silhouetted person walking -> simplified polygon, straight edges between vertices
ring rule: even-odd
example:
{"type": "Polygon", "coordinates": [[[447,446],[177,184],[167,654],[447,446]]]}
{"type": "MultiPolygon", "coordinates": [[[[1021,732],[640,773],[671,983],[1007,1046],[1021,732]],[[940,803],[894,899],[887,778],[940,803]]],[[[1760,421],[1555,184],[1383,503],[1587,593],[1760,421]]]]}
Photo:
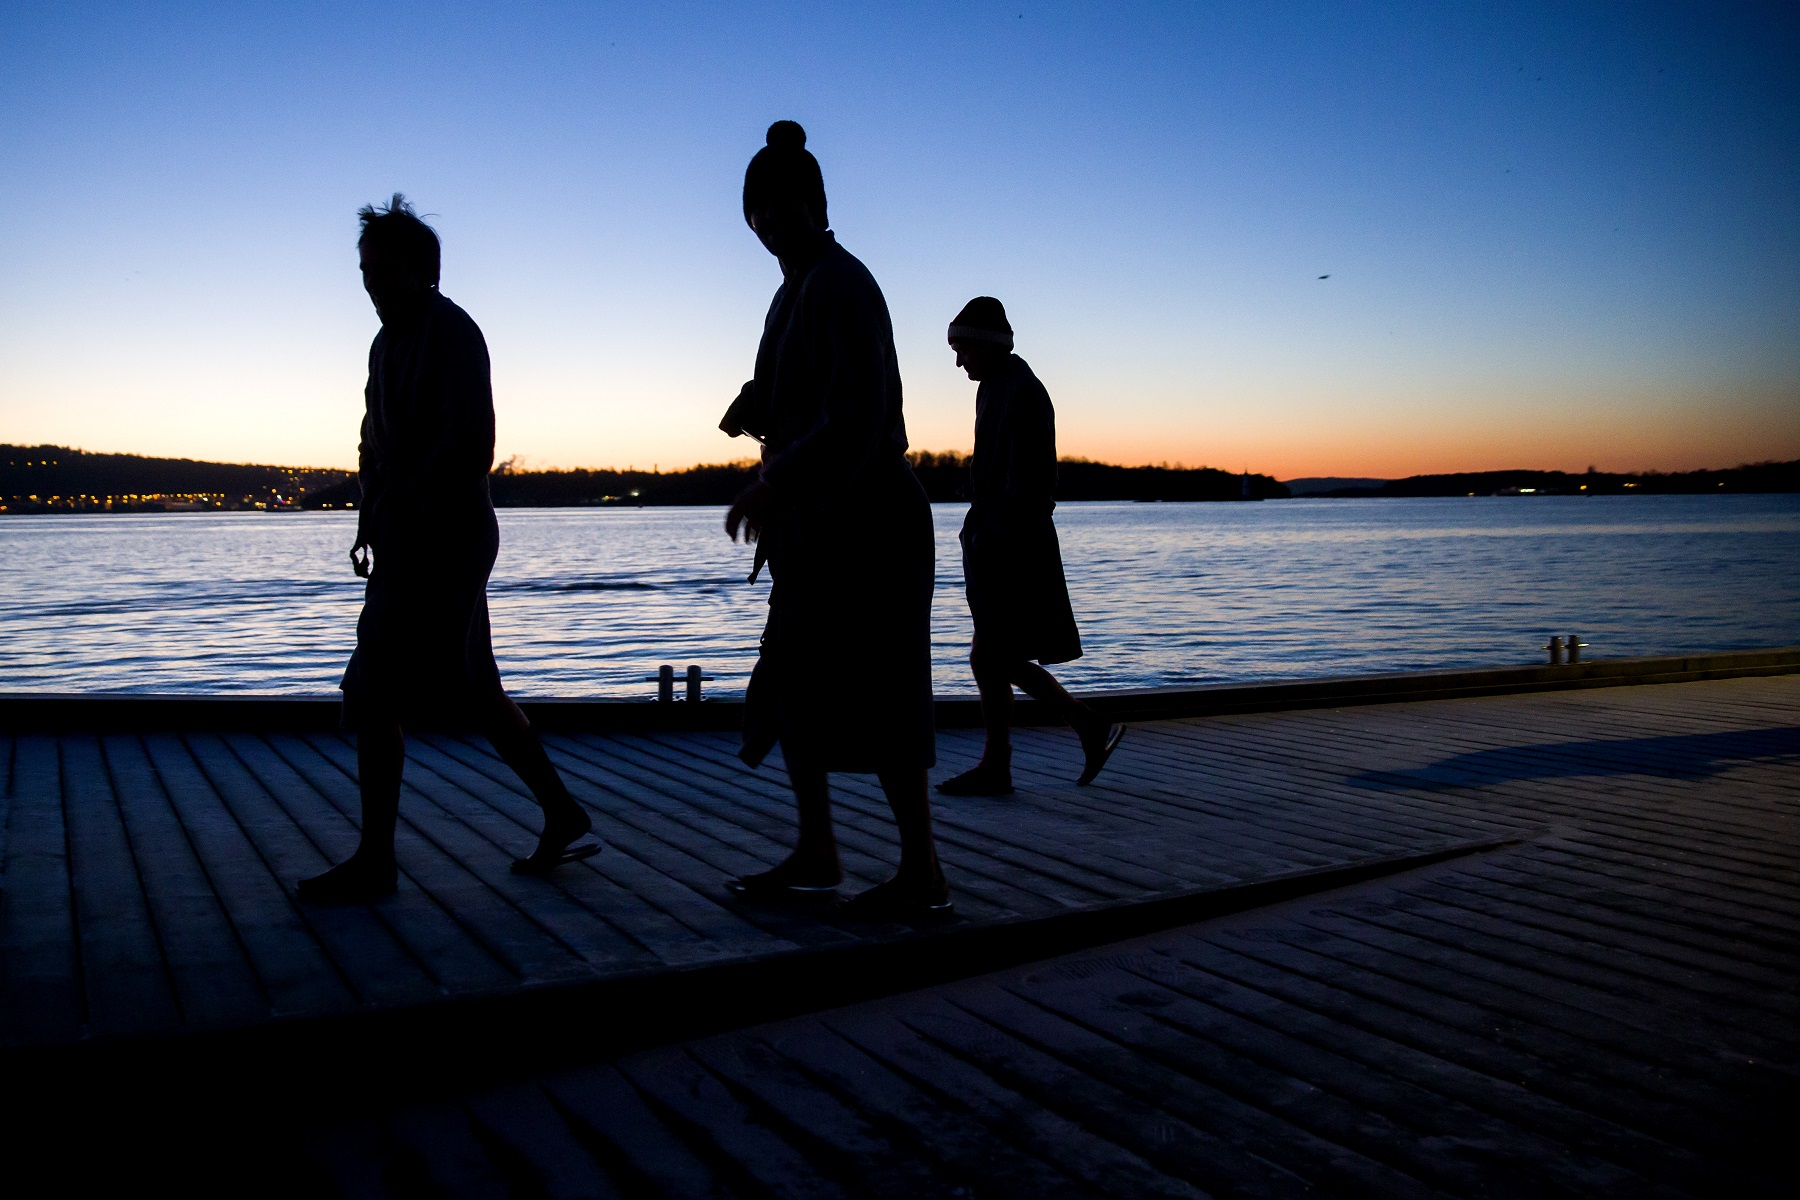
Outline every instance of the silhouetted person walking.
{"type": "Polygon", "coordinates": [[[532,856],[514,863],[514,870],[532,874],[600,851],[597,844],[574,845],[592,829],[589,816],[568,792],[523,714],[504,692],[491,647],[485,587],[498,550],[498,527],[486,480],[493,458],[494,420],[488,353],[481,331],[465,312],[438,292],[440,249],[436,235],[397,193],[387,207],[361,209],[360,263],[364,284],[383,324],[371,347],[360,453],[361,512],[352,564],[368,581],[356,646],[342,681],[345,726],[356,732],[363,819],[360,846],[349,860],[298,885],[301,899],[322,902],[362,902],[394,891],[397,874],[394,844],[404,752],[404,728],[420,724],[477,724],[536,797],[545,814],[544,831],[532,856]]]}
{"type": "Polygon", "coordinates": [[[831,891],[842,879],[831,821],[828,771],[877,772],[900,831],[901,861],[896,876],[851,900],[846,914],[865,919],[918,919],[946,915],[951,904],[931,833],[927,773],[936,756],[928,638],[935,546],[928,502],[907,461],[900,381],[886,301],[871,274],[829,233],[823,178],[799,124],[776,122],[745,173],[744,219],[780,264],[783,280],[766,318],[754,375],[721,424],[728,433],[747,432],[765,441],[762,475],[732,506],[725,523],[734,540],[741,527],[772,571],[770,614],[746,700],[745,761],[755,767],[779,739],[799,808],[799,842],[793,853],[775,869],[729,882],[733,891],[754,898],[831,891]]]}
{"type": "Polygon", "coordinates": [[[961,535],[967,597],[975,627],[970,661],[980,693],[987,740],[978,766],[937,786],[950,795],[1003,795],[1012,792],[1010,733],[1014,684],[1047,706],[1078,732],[1087,762],[1077,783],[1088,784],[1104,766],[1124,731],[1072,697],[1042,665],[1072,661],[1083,653],[1068,594],[1053,517],[1056,468],[1054,410],[1046,390],[1024,360],[1013,353],[1013,333],[1000,300],[980,296],[967,304],[948,329],[957,364],[978,384],[975,436],[967,489],[971,503],[961,535]]]}

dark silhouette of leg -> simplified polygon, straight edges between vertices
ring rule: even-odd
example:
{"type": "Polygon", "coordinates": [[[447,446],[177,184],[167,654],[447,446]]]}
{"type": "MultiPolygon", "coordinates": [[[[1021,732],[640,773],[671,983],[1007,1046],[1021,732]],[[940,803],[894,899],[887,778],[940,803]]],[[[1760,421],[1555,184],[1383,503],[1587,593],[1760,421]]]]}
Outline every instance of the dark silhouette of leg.
{"type": "Polygon", "coordinates": [[[1012,793],[1010,734],[1014,703],[1011,663],[986,650],[978,636],[971,649],[970,662],[979,690],[985,735],[983,756],[975,767],[938,785],[938,790],[948,795],[1003,795],[1012,793]]]}
{"type": "Polygon", "coordinates": [[[952,913],[947,884],[938,858],[932,833],[927,772],[919,769],[899,769],[880,772],[879,778],[899,830],[902,860],[894,877],[858,895],[845,906],[845,915],[851,919],[877,921],[942,919],[952,913]]]}
{"type": "Polygon", "coordinates": [[[575,844],[592,830],[590,815],[571,795],[522,711],[510,698],[502,696],[484,732],[500,756],[527,786],[544,812],[544,826],[537,846],[529,857],[515,861],[514,870],[520,873],[541,874],[560,864],[592,856],[600,851],[599,843],[575,844]]]}
{"type": "Polygon", "coordinates": [[[787,771],[798,803],[799,835],[796,848],[783,862],[770,870],[728,881],[732,891],[745,895],[776,896],[796,892],[830,891],[842,881],[842,874],[831,816],[828,777],[824,770],[789,762],[787,771]]]}
{"type": "Polygon", "coordinates": [[[404,755],[404,733],[398,722],[370,725],[357,732],[358,773],[362,810],[362,830],[358,848],[348,860],[320,875],[300,881],[296,890],[301,899],[321,903],[363,903],[394,892],[397,880],[394,845],[404,755]]]}
{"type": "Polygon", "coordinates": [[[1004,659],[984,650],[978,637],[970,655],[981,698],[985,737],[984,753],[976,767],[939,785],[939,791],[954,795],[1003,795],[1012,792],[1010,729],[1014,703],[1012,690],[1015,685],[1048,708],[1075,731],[1084,750],[1085,766],[1078,783],[1089,783],[1103,767],[1123,732],[1123,727],[1111,723],[1085,703],[1073,697],[1043,666],[1025,659],[1004,659]]]}
{"type": "Polygon", "coordinates": [[[1085,703],[1076,699],[1041,665],[1021,659],[1010,667],[1010,679],[1035,699],[1048,706],[1077,733],[1084,751],[1085,765],[1077,784],[1087,784],[1100,772],[1124,733],[1124,727],[1110,722],[1085,703]]]}

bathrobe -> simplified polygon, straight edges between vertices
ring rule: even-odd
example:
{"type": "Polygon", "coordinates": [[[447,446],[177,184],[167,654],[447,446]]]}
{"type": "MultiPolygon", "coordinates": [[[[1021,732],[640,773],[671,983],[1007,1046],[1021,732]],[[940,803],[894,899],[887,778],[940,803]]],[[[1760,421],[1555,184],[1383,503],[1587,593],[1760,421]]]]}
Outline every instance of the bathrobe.
{"type": "Polygon", "coordinates": [[[967,490],[971,504],[961,533],[966,592],[981,653],[1004,660],[1034,660],[1048,665],[1078,658],[1083,653],[1069,598],[1053,517],[1056,462],[1054,411],[1046,390],[1023,359],[1011,354],[1003,371],[979,383],[974,447],[967,490]]]}
{"type": "Polygon", "coordinates": [[[934,578],[934,538],[929,504],[907,461],[901,385],[887,305],[877,283],[863,264],[834,241],[803,277],[785,281],[769,307],[747,404],[749,431],[766,439],[763,478],[773,494],[762,546],[772,577],[768,619],[747,696],[743,758],[756,765],[778,739],[788,765],[859,772],[928,767],[935,762],[930,653],[930,612],[934,578]]]}

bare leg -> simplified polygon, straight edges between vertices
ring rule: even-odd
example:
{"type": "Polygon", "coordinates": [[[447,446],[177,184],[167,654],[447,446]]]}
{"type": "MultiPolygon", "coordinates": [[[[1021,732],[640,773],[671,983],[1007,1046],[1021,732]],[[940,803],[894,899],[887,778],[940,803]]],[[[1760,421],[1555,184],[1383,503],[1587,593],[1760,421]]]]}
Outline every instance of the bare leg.
{"type": "Polygon", "coordinates": [[[1114,725],[1088,705],[1072,697],[1046,669],[1031,661],[1021,661],[1011,666],[1010,679],[1031,696],[1050,707],[1078,734],[1087,763],[1078,783],[1090,783],[1105,764],[1123,732],[1123,727],[1114,725]]]}
{"type": "Polygon", "coordinates": [[[923,769],[902,769],[881,772],[879,778],[897,825],[901,843],[901,861],[893,882],[903,888],[909,896],[930,904],[941,903],[949,893],[938,856],[932,831],[927,775],[923,769]]]}
{"type": "Polygon", "coordinates": [[[798,806],[799,834],[797,847],[783,862],[770,870],[733,880],[732,889],[741,893],[775,894],[791,889],[831,889],[841,882],[842,874],[831,816],[828,779],[826,771],[789,762],[788,772],[798,806]]]}
{"type": "Polygon", "coordinates": [[[322,874],[299,882],[297,890],[302,899],[315,902],[365,902],[393,892],[397,879],[394,844],[404,757],[404,733],[398,722],[361,728],[357,735],[358,773],[362,807],[362,827],[358,850],[344,862],[322,874]]]}
{"type": "Polygon", "coordinates": [[[592,819],[568,790],[522,711],[510,698],[503,696],[487,725],[486,734],[498,754],[523,780],[544,812],[544,825],[538,845],[529,858],[521,861],[541,870],[559,864],[567,848],[592,830],[592,819]]]}
{"type": "Polygon", "coordinates": [[[977,638],[971,650],[970,663],[979,689],[985,736],[983,756],[975,767],[938,785],[939,790],[950,795],[1005,795],[1012,791],[1010,734],[1014,703],[1010,665],[987,653],[977,638]]]}

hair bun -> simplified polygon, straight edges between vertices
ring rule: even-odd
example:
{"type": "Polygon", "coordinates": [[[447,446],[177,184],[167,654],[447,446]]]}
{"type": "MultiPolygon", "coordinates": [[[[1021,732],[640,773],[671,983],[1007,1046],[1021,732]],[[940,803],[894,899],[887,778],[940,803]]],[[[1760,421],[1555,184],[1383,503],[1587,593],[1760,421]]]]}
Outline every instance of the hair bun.
{"type": "Polygon", "coordinates": [[[803,150],[806,143],[806,134],[802,126],[791,120],[778,120],[767,129],[766,144],[770,147],[789,150],[803,150]]]}

